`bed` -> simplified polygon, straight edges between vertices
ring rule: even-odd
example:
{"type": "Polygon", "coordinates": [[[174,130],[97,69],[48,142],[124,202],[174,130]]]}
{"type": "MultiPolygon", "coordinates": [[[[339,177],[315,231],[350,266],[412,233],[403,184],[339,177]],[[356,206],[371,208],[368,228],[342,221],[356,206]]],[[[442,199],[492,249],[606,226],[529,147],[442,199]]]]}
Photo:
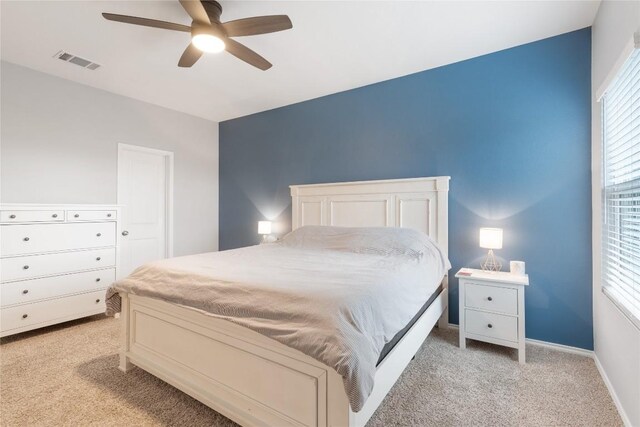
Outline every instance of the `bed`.
{"type": "MultiPolygon", "coordinates": [[[[212,316],[196,304],[215,303],[227,294],[207,295],[184,304],[184,300],[159,298],[152,293],[141,292],[145,285],[155,281],[148,289],[161,289],[163,270],[151,266],[145,275],[138,274],[142,282],[135,292],[119,290],[119,298],[123,329],[120,369],[126,372],[135,365],[160,378],[242,425],[295,426],[363,426],[370,418],[437,322],[444,327],[448,322],[446,270],[433,290],[424,285],[420,292],[429,293],[410,316],[398,319],[405,327],[392,337],[386,334],[384,348],[377,342],[375,360],[361,364],[374,369],[353,369],[366,380],[351,381],[336,361],[341,357],[317,356],[323,349],[321,342],[314,353],[306,348],[317,343],[311,338],[304,344],[305,334],[293,334],[291,327],[283,333],[277,322],[266,328],[245,322],[252,307],[234,307],[235,317],[212,316]]],[[[447,209],[448,177],[291,186],[293,235],[300,236],[317,226],[360,227],[399,227],[421,231],[435,241],[446,258],[447,244],[447,209]]],[[[292,248],[291,237],[280,244],[265,245],[259,250],[249,248],[208,258],[208,254],[164,261],[181,267],[189,262],[193,271],[221,262],[218,270],[239,270],[250,281],[268,280],[269,272],[274,270],[282,283],[271,281],[269,285],[286,287],[286,265],[279,271],[270,264],[301,255],[297,263],[313,264],[313,253],[292,248]],[[234,257],[254,260],[243,264],[230,258],[234,257]],[[264,253],[262,268],[259,259],[264,253]]],[[[310,305],[304,310],[321,320],[316,325],[324,324],[319,314],[333,309],[333,303],[347,298],[340,297],[321,301],[322,311],[310,305]]],[[[281,300],[271,298],[271,293],[256,294],[261,288],[244,289],[267,306],[279,307],[281,300]]],[[[401,273],[411,263],[403,263],[401,268],[392,271],[399,276],[396,287],[416,276],[414,271],[403,277],[401,273]]],[[[367,265],[370,275],[384,274],[377,261],[367,265]]],[[[167,293],[171,291],[170,283],[181,278],[174,274],[164,277],[167,293]]],[[[356,256],[340,255],[336,262],[348,264],[356,256]]],[[[378,300],[394,303],[391,293],[378,300]]],[[[344,268],[360,271],[361,265],[357,263],[344,268]]],[[[333,276],[343,280],[339,268],[334,268],[333,276]]],[[[398,299],[411,297],[398,291],[398,299]]],[[[359,351],[354,360],[364,358],[359,351]]],[[[385,326],[381,322],[374,329],[385,326]]],[[[385,280],[394,280],[390,274],[385,280]]]]}

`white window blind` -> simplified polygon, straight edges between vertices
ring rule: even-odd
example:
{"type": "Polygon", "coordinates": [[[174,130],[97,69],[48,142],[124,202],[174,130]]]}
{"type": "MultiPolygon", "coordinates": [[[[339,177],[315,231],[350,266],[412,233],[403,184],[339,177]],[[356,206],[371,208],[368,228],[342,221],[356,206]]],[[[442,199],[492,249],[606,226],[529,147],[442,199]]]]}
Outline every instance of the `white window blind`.
{"type": "Polygon", "coordinates": [[[603,222],[602,271],[603,289],[631,318],[636,325],[640,325],[640,122],[640,49],[635,49],[606,90],[602,100],[603,174],[603,222]]]}

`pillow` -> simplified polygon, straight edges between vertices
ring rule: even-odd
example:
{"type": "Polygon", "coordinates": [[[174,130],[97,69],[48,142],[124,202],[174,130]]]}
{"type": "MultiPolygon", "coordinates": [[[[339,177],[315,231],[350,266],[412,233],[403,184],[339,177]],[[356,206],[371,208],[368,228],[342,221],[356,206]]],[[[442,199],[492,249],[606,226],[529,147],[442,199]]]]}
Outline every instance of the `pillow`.
{"type": "Polygon", "coordinates": [[[426,253],[441,252],[433,240],[424,233],[413,229],[386,227],[345,227],[323,226],[304,226],[293,231],[284,236],[280,242],[284,246],[309,249],[319,249],[390,256],[405,256],[413,258],[421,258],[426,253]]]}

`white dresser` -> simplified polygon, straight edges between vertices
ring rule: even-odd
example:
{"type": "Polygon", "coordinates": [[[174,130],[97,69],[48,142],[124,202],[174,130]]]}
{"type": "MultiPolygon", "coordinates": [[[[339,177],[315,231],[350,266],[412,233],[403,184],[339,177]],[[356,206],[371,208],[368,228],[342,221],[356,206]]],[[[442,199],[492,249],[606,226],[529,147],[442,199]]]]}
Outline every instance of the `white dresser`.
{"type": "Polygon", "coordinates": [[[466,347],[466,339],[473,339],[518,349],[518,359],[521,364],[525,364],[525,307],[524,302],[525,288],[529,283],[528,275],[517,275],[505,272],[486,272],[479,270],[463,268],[455,275],[459,280],[459,339],[461,349],[466,347]]]}
{"type": "Polygon", "coordinates": [[[118,266],[118,240],[120,208],[114,205],[62,205],[2,204],[0,208],[0,336],[6,336],[49,325],[104,312],[105,308],[104,298],[106,289],[116,278],[118,266]]]}

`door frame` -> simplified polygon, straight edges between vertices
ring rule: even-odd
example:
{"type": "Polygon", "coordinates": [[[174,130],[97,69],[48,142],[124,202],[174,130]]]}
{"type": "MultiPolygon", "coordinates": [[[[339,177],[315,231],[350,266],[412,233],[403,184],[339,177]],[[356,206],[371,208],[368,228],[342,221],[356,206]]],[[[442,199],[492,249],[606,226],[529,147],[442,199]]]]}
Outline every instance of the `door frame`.
{"type": "MultiPolygon", "coordinates": [[[[169,151],[162,150],[122,143],[118,143],[117,176],[117,203],[121,205],[122,186],[123,182],[122,156],[125,151],[132,151],[162,155],[165,159],[165,190],[167,196],[165,202],[165,256],[168,258],[173,257],[173,213],[174,197],[173,193],[174,187],[174,153],[169,151]]],[[[122,205],[123,210],[127,208],[122,205]]],[[[120,230],[118,236],[120,239],[120,230]]]]}

